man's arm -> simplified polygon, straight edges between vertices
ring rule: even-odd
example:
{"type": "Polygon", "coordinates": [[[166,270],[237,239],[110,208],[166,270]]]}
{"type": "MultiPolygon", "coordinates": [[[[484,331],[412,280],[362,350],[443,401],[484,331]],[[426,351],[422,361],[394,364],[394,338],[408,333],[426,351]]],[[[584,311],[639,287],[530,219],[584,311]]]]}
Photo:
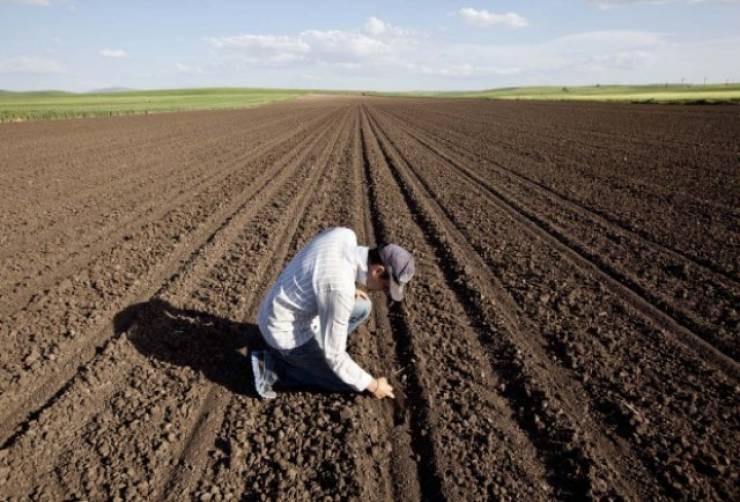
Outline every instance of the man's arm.
{"type": "Polygon", "coordinates": [[[327,362],[330,367],[340,379],[359,392],[367,389],[376,397],[380,398],[388,396],[393,397],[392,391],[385,378],[375,379],[352,360],[346,350],[349,320],[354,303],[354,295],[338,289],[322,291],[317,295],[322,342],[327,362]]]}
{"type": "Polygon", "coordinates": [[[321,330],[322,344],[328,365],[341,380],[360,392],[366,389],[374,378],[353,361],[346,351],[349,319],[354,303],[353,295],[338,289],[333,289],[319,292],[317,296],[319,316],[321,330]]]}
{"type": "MultiPolygon", "coordinates": [[[[387,397],[395,398],[392,387],[384,376],[371,381],[367,388],[367,390],[377,398],[380,399],[387,397]]],[[[359,298],[370,301],[368,295],[363,289],[356,288],[355,293],[355,298],[359,298]]]]}

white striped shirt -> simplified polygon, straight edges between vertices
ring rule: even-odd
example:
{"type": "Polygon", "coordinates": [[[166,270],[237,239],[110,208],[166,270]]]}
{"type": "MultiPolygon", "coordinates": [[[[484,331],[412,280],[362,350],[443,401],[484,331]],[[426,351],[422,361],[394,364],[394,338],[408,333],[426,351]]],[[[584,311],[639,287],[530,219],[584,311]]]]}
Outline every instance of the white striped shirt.
{"type": "Polygon", "coordinates": [[[358,246],[355,233],[351,229],[338,227],[326,230],[315,237],[289,262],[261,303],[257,320],[261,332],[267,343],[274,348],[286,350],[301,346],[315,336],[319,345],[324,351],[328,365],[340,379],[358,391],[365,390],[372,380],[372,376],[354,362],[346,351],[349,318],[354,305],[355,295],[355,282],[365,283],[367,270],[368,247],[358,246]]]}

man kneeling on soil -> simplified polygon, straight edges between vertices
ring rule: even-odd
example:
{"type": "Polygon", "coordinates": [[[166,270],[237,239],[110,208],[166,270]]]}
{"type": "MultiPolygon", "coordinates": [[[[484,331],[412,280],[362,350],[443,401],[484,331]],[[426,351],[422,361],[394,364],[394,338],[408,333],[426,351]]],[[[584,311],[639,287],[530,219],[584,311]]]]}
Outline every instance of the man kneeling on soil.
{"type": "Polygon", "coordinates": [[[261,397],[269,399],[276,397],[272,387],[278,382],[281,388],[302,387],[313,387],[335,392],[368,391],[377,398],[394,397],[393,390],[385,377],[374,378],[353,361],[346,351],[347,338],[370,314],[372,304],[365,292],[356,288],[357,282],[370,291],[383,291],[396,301],[402,301],[405,286],[413,276],[415,267],[413,256],[400,246],[392,244],[371,248],[358,246],[355,232],[346,228],[331,228],[319,234],[291,260],[261,303],[258,318],[259,328],[267,346],[266,350],[252,352],[251,358],[256,390],[261,397]]]}

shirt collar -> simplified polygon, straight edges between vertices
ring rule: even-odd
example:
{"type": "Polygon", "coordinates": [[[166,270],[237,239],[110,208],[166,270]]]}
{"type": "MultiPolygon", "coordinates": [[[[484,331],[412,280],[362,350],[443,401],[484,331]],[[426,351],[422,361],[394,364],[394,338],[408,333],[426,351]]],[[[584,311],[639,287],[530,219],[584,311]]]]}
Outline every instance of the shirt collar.
{"type": "Polygon", "coordinates": [[[368,265],[367,267],[369,248],[366,246],[357,246],[355,254],[355,260],[356,274],[355,281],[363,285],[366,285],[367,275],[368,265]]]}

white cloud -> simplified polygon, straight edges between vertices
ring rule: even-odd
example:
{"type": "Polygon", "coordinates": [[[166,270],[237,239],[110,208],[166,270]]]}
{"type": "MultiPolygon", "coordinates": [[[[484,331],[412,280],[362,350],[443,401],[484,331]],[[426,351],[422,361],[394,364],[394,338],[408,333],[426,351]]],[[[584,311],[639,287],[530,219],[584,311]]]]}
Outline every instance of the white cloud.
{"type": "Polygon", "coordinates": [[[241,60],[253,64],[284,64],[302,59],[311,49],[308,44],[296,36],[249,34],[208,38],[207,42],[216,49],[230,49],[235,51],[241,56],[241,60]]]}
{"type": "Polygon", "coordinates": [[[439,69],[438,74],[446,76],[460,77],[464,77],[471,76],[475,70],[471,64],[465,63],[464,64],[448,66],[439,69]]]}
{"type": "Polygon", "coordinates": [[[606,30],[577,33],[560,37],[548,42],[547,45],[568,52],[582,52],[593,53],[605,51],[632,48],[654,47],[666,43],[664,34],[652,32],[620,30],[606,30]]]}
{"type": "Polygon", "coordinates": [[[332,58],[337,57],[342,58],[351,57],[365,58],[390,53],[390,46],[382,41],[372,37],[359,33],[337,30],[308,30],[301,34],[302,39],[306,41],[310,46],[312,51],[320,56],[332,58]]]}
{"type": "Polygon", "coordinates": [[[387,27],[386,23],[376,17],[372,16],[366,20],[364,27],[365,31],[371,35],[376,36],[380,35],[386,31],[387,27]]]}
{"type": "Polygon", "coordinates": [[[513,12],[509,12],[501,14],[490,12],[486,10],[477,10],[473,8],[467,7],[459,10],[458,13],[466,23],[473,26],[486,27],[497,25],[505,25],[514,28],[520,28],[528,26],[528,22],[525,18],[518,14],[513,12]]]}
{"type": "Polygon", "coordinates": [[[413,32],[398,27],[373,16],[366,19],[361,31],[337,30],[306,30],[296,34],[244,34],[225,36],[210,37],[205,40],[212,48],[217,49],[223,57],[241,64],[275,67],[299,64],[309,65],[313,64],[332,65],[344,69],[356,69],[368,64],[394,60],[402,53],[416,46],[418,42],[413,32]]]}
{"type": "Polygon", "coordinates": [[[63,71],[63,67],[58,61],[49,59],[22,56],[0,60],[0,73],[7,74],[38,74],[59,73],[63,71]]]}
{"type": "Polygon", "coordinates": [[[296,35],[272,35],[250,34],[208,38],[207,42],[216,49],[230,49],[240,56],[240,60],[249,63],[275,65],[293,63],[297,61],[348,63],[370,59],[390,53],[391,49],[387,43],[362,33],[338,30],[308,30],[296,35]]]}
{"type": "Polygon", "coordinates": [[[454,64],[456,63],[435,65],[425,64],[405,63],[401,65],[411,72],[416,74],[457,78],[462,78],[501,75],[514,75],[520,72],[520,69],[516,67],[510,67],[506,68],[502,67],[474,65],[470,63],[454,64]]]}
{"type": "Polygon", "coordinates": [[[363,31],[369,36],[380,39],[387,40],[404,38],[409,39],[417,34],[411,30],[406,29],[393,25],[374,16],[371,17],[367,18],[363,26],[363,31]]]}
{"type": "Polygon", "coordinates": [[[99,54],[104,57],[118,59],[125,59],[129,57],[126,51],[119,49],[106,49],[99,50],[99,54]]]}
{"type": "Polygon", "coordinates": [[[41,6],[48,6],[51,4],[50,0],[0,0],[0,3],[11,3],[24,5],[41,6]]]}
{"type": "Polygon", "coordinates": [[[740,0],[586,0],[588,3],[593,4],[602,9],[606,9],[628,5],[638,5],[642,4],[647,5],[660,5],[680,3],[689,4],[708,4],[713,3],[731,5],[740,5],[740,0]]]}
{"type": "Polygon", "coordinates": [[[177,62],[175,65],[178,71],[185,74],[203,74],[204,70],[198,66],[192,66],[177,62]]]}
{"type": "Polygon", "coordinates": [[[667,36],[659,33],[631,31],[599,31],[573,34],[536,43],[502,44],[470,43],[436,44],[423,45],[423,51],[414,52],[405,68],[411,73],[425,75],[441,77],[441,88],[460,87],[479,89],[513,85],[567,84],[618,81],[644,82],[649,72],[656,73],[664,53],[671,50],[667,36]]]}
{"type": "MultiPolygon", "coordinates": [[[[396,27],[378,18],[368,18],[358,31],[328,30],[310,30],[288,35],[261,35],[249,34],[206,39],[213,49],[216,66],[242,76],[256,65],[261,67],[260,75],[282,75],[283,80],[307,75],[338,88],[435,88],[482,89],[501,86],[550,84],[563,85],[614,82],[678,81],[682,76],[713,75],[719,71],[706,70],[711,61],[717,61],[712,48],[697,50],[695,55],[675,37],[665,33],[644,31],[610,30],[575,33],[539,42],[523,43],[472,43],[438,40],[396,27]],[[682,59],[681,54],[693,55],[682,59]]],[[[740,50],[728,42],[722,45],[723,60],[735,61],[740,50]]],[[[730,77],[738,71],[738,64],[731,65],[723,73],[730,77]]]]}
{"type": "Polygon", "coordinates": [[[209,43],[214,47],[219,48],[228,48],[257,49],[271,51],[279,51],[304,53],[309,51],[310,47],[298,38],[289,36],[265,35],[245,34],[241,35],[222,37],[212,37],[208,39],[209,43]]]}
{"type": "Polygon", "coordinates": [[[639,50],[634,50],[632,51],[622,51],[617,53],[614,58],[615,67],[616,66],[620,68],[636,69],[643,68],[654,62],[655,59],[653,54],[647,51],[639,50]]]}

